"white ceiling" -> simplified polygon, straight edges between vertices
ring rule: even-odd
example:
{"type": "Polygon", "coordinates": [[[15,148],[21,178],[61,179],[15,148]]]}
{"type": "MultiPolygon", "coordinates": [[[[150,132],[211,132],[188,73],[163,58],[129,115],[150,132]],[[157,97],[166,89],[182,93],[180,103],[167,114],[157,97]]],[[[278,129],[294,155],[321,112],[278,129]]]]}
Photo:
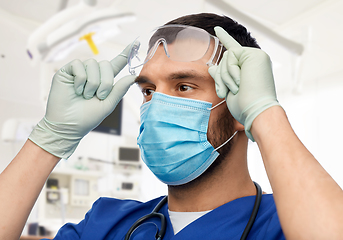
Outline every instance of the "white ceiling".
{"type": "MultiPolygon", "coordinates": [[[[273,25],[276,27],[282,27],[293,20],[303,16],[312,11],[340,1],[338,0],[249,0],[223,0],[227,3],[251,16],[265,24],[273,25]]],[[[169,15],[174,17],[196,12],[206,12],[215,10],[218,14],[226,14],[220,10],[211,7],[211,0],[206,1],[204,0],[175,0],[171,1],[165,0],[98,0],[96,7],[100,9],[108,7],[112,7],[119,11],[127,11],[135,13],[139,18],[139,22],[161,22],[160,18],[169,20],[169,15]]],[[[15,15],[41,23],[47,20],[62,9],[68,8],[78,4],[81,0],[32,0],[28,1],[22,0],[0,0],[0,8],[1,8],[15,15]]]]}
{"type": "MultiPolygon", "coordinates": [[[[260,19],[276,25],[281,26],[302,15],[326,3],[335,1],[323,0],[238,0],[226,0],[226,2],[239,9],[260,19]]],[[[97,0],[97,8],[108,7],[112,5],[124,10],[129,10],[138,13],[139,16],[143,16],[147,19],[155,18],[159,15],[179,15],[183,12],[191,13],[200,9],[206,10],[205,1],[201,0],[194,0],[184,1],[176,0],[172,1],[158,0],[97,0]]],[[[22,0],[10,0],[12,1],[0,0],[0,7],[13,14],[42,23],[62,9],[74,6],[80,2],[80,0],[32,0],[28,1],[22,0]]]]}
{"type": "Polygon", "coordinates": [[[244,10],[247,14],[251,14],[260,19],[268,22],[277,26],[281,26],[286,24],[292,20],[318,7],[328,1],[324,0],[267,0],[249,1],[233,0],[229,0],[225,2],[227,2],[239,9],[244,10]]]}
{"type": "MultiPolygon", "coordinates": [[[[339,42],[343,34],[338,30],[343,22],[343,0],[225,0],[225,2],[248,15],[284,37],[305,45],[305,51],[302,57],[299,74],[301,82],[306,82],[328,74],[343,71],[342,59],[343,53],[343,45],[339,42]]],[[[211,0],[99,0],[96,9],[112,8],[115,12],[134,13],[137,21],[127,23],[120,25],[122,32],[115,40],[119,43],[129,43],[142,31],[148,31],[174,18],[187,14],[202,12],[213,12],[230,16],[230,12],[225,12],[211,4],[211,0]]],[[[12,15],[12,21],[16,19],[19,26],[22,22],[21,28],[27,28],[28,34],[62,9],[71,7],[79,4],[79,0],[10,0],[0,0],[0,10],[12,15]]],[[[279,91],[290,91],[294,86],[294,71],[295,56],[256,30],[247,25],[264,50],[269,53],[274,63],[276,83],[279,91]]],[[[244,24],[240,19],[236,20],[244,24]]]]}

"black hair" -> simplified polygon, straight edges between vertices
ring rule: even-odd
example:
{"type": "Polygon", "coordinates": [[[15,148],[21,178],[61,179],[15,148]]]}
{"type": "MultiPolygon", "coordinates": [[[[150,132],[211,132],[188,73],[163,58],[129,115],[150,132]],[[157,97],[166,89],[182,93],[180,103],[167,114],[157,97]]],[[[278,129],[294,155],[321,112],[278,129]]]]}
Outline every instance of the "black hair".
{"type": "Polygon", "coordinates": [[[239,43],[243,46],[249,47],[260,48],[255,38],[251,36],[250,32],[242,25],[230,18],[226,16],[221,16],[216,14],[210,13],[202,13],[198,14],[193,14],[180,17],[169,22],[164,25],[176,24],[192,26],[197,27],[203,29],[215,37],[214,27],[219,26],[223,28],[227,32],[239,43]]]}

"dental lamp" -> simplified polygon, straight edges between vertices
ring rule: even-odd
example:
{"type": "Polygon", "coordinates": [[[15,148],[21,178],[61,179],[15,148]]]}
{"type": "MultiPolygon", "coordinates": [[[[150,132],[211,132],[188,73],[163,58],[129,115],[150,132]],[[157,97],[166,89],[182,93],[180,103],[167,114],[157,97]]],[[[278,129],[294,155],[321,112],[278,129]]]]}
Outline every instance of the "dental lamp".
{"type": "Polygon", "coordinates": [[[63,10],[52,17],[32,33],[28,40],[27,48],[27,52],[34,65],[41,61],[44,62],[54,62],[63,59],[79,45],[87,42],[94,55],[98,53],[96,45],[101,43],[114,36],[120,32],[118,24],[135,20],[134,14],[130,13],[118,13],[110,8],[99,10],[95,8],[96,1],[92,0],[83,0],[77,5],[63,10]]]}

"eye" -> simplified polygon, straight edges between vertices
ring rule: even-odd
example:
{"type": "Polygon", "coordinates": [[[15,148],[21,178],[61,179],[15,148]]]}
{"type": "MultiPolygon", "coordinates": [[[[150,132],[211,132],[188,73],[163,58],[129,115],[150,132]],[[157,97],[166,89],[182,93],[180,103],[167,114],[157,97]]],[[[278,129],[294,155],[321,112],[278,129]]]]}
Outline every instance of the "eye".
{"type": "Polygon", "coordinates": [[[148,96],[152,95],[155,91],[152,89],[144,88],[141,90],[144,96],[148,96]]]}
{"type": "Polygon", "coordinates": [[[194,89],[190,86],[186,85],[180,85],[178,89],[179,91],[183,92],[188,91],[194,89]]]}

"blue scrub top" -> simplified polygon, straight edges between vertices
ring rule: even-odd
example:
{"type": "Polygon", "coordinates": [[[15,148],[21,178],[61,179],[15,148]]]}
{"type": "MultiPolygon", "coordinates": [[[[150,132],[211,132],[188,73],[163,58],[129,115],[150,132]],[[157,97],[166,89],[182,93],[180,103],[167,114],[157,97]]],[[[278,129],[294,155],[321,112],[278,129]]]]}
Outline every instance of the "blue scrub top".
{"type": "MultiPolygon", "coordinates": [[[[111,198],[99,198],[94,204],[91,210],[86,214],[85,219],[78,224],[65,224],[56,235],[54,239],[59,240],[123,240],[127,232],[134,222],[141,217],[150,213],[163,197],[144,203],[132,200],[122,200],[111,198]]],[[[255,199],[255,196],[249,196],[234,200],[219,207],[199,218],[174,235],[173,230],[168,213],[168,203],[161,208],[160,212],[166,216],[167,222],[166,233],[163,240],[208,239],[239,240],[251,215],[255,199]]],[[[266,240],[271,239],[285,239],[279,222],[273,197],[271,194],[264,194],[261,203],[256,219],[247,239],[249,240],[256,239],[266,240]]],[[[133,234],[131,239],[155,240],[156,229],[153,224],[144,224],[133,234]]],[[[160,228],[160,219],[152,219],[148,222],[153,222],[160,228]]]]}

